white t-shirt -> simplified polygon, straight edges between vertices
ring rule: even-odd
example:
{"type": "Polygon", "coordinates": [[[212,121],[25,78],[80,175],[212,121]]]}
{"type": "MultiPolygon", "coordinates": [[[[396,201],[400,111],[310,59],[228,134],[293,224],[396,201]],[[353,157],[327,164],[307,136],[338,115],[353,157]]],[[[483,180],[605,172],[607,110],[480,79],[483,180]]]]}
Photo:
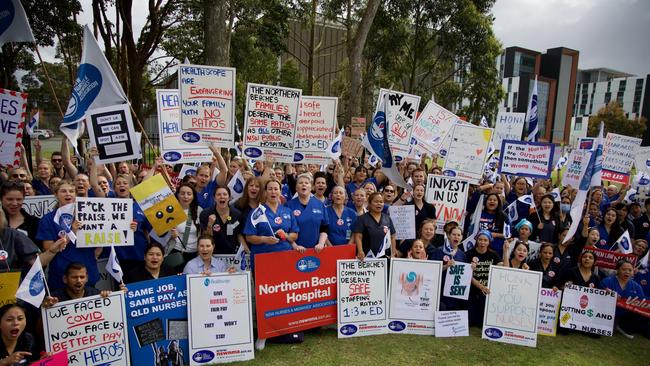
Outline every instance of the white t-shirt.
{"type": "MultiPolygon", "coordinates": [[[[183,251],[183,246],[181,242],[183,239],[186,227],[186,221],[184,221],[177,226],[176,229],[178,233],[178,236],[175,240],[174,249],[191,253],[197,252],[198,233],[197,228],[199,220],[198,217],[203,209],[199,206],[197,210],[197,217],[192,218],[194,223],[189,226],[189,233],[187,242],[183,244],[185,244],[185,248],[183,251]]],[[[189,215],[189,209],[184,210],[187,215],[189,215]]]]}

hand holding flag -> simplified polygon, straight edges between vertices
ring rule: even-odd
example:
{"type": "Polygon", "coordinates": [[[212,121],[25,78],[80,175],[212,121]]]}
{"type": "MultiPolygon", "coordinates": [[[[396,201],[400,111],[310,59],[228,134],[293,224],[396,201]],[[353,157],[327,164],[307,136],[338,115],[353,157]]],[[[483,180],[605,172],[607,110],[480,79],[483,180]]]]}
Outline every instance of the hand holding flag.
{"type": "Polygon", "coordinates": [[[42,264],[39,257],[37,256],[31,268],[21,283],[15,297],[29,303],[37,308],[41,306],[46,294],[46,289],[49,296],[49,290],[45,281],[42,264]]]}

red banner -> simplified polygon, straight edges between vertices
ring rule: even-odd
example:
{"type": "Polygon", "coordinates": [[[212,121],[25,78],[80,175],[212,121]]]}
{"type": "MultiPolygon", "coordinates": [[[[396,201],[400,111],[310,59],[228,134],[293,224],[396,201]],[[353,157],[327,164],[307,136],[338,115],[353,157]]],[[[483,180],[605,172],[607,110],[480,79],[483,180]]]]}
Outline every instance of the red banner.
{"type": "Polygon", "coordinates": [[[630,179],[630,175],[611,171],[603,169],[601,179],[604,181],[606,181],[618,183],[625,185],[629,184],[630,179]]]}
{"type": "Polygon", "coordinates": [[[63,352],[56,353],[49,357],[42,359],[29,365],[32,366],[68,366],[68,361],[67,350],[61,351],[63,352]]]}
{"type": "Polygon", "coordinates": [[[650,300],[639,299],[638,297],[629,298],[617,297],[617,307],[622,308],[626,310],[634,312],[650,319],[650,300]]]}
{"type": "Polygon", "coordinates": [[[636,265],[637,257],[633,254],[625,254],[621,253],[597,248],[593,247],[585,247],[582,251],[593,251],[596,256],[596,261],[595,266],[604,268],[615,269],[617,263],[620,259],[624,258],[631,262],[634,265],[636,265]]]}
{"type": "Polygon", "coordinates": [[[356,251],[354,245],[345,245],[326,248],[318,254],[312,248],[301,254],[296,251],[289,251],[261,254],[255,256],[255,274],[257,325],[259,338],[268,338],[297,332],[308,329],[337,323],[337,280],[337,259],[354,259],[356,251]]]}

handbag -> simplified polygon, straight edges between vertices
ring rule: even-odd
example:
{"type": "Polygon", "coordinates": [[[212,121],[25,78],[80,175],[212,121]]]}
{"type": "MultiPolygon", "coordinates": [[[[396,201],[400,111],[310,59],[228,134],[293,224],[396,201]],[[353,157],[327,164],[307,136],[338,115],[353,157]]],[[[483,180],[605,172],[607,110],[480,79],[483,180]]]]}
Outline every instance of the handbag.
{"type": "MultiPolygon", "coordinates": [[[[166,255],[163,261],[163,266],[170,268],[176,268],[181,266],[185,264],[185,259],[183,255],[185,251],[186,247],[185,243],[188,241],[191,226],[193,223],[192,219],[191,212],[188,212],[188,217],[183,235],[183,239],[181,240],[181,244],[184,250],[180,251],[171,252],[166,255]]],[[[168,247],[174,244],[168,243],[168,247]]]]}

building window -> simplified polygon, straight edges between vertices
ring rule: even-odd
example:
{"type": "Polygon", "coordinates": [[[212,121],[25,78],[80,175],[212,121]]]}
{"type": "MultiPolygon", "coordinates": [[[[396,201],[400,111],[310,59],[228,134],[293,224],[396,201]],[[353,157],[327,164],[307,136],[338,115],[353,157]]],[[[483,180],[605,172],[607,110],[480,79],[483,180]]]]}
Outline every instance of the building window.
{"type": "Polygon", "coordinates": [[[608,104],[611,100],[611,91],[610,93],[609,91],[605,93],[604,102],[606,104],[608,104]]]}
{"type": "Polygon", "coordinates": [[[574,128],[575,131],[581,131],[582,129],[582,118],[576,118],[576,120],[574,128]]]}

